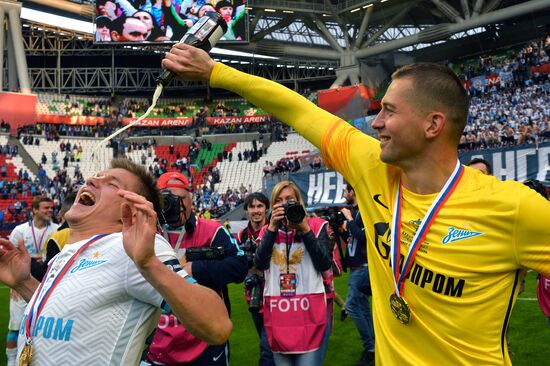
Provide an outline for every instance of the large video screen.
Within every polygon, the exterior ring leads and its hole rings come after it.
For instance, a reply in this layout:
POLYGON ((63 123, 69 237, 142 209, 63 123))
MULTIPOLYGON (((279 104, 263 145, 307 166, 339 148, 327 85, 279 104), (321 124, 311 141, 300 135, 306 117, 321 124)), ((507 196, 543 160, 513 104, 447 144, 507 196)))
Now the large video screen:
POLYGON ((94 39, 96 43, 171 43, 178 42, 187 31, 208 11, 216 11, 221 15, 228 25, 228 30, 221 40, 227 42, 248 42, 248 17, 246 0, 96 0, 95 35, 94 39))

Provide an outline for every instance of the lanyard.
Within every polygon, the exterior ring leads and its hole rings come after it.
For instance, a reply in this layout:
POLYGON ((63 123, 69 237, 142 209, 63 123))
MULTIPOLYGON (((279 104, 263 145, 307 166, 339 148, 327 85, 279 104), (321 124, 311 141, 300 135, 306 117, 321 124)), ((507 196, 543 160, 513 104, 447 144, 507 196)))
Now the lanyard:
MULTIPOLYGON (((292 246, 292 242, 293 240, 290 242, 289 243, 288 231, 285 231, 285 235, 286 241, 285 239, 286 249, 286 262, 287 274, 291 272, 289 270, 290 262, 290 253, 292 246)), ((293 235, 293 238, 294 238, 295 235, 293 235)))
POLYGON ((94 237, 87 242, 80 248, 72 256, 62 268, 52 281, 51 285, 47 288, 44 287, 45 283, 49 277, 53 265, 50 265, 42 281, 39 286, 33 301, 30 307, 25 323, 25 336, 27 344, 31 344, 31 331, 33 319, 38 319, 47 301, 55 288, 59 283, 76 259, 79 254, 87 248, 102 238, 110 234, 102 234, 94 237))
MULTIPOLYGON (((174 248, 175 253, 177 254, 182 242, 183 238, 184 235, 186 231, 184 226, 179 227, 181 228, 179 235, 174 248)), ((168 230, 168 226, 166 225, 165 224, 163 234, 166 241, 171 244, 169 237, 168 230)))
POLYGON ((50 223, 48 222, 41 235, 40 239, 37 244, 34 227, 33 221, 32 219, 29 223, 29 224, 31 227, 32 237, 33 235, 34 246, 36 250, 36 254, 40 254, 42 251, 42 242, 44 238, 44 236, 47 230, 50 223))
POLYGON ((455 168, 453 172, 426 213, 422 220, 420 225, 413 238, 408 252, 403 265, 403 271, 400 271, 401 227, 402 205, 402 183, 400 179, 395 198, 395 203, 391 228, 391 244, 390 253, 395 290, 395 294, 400 298, 403 294, 404 281, 410 270, 414 259, 421 244, 424 240, 441 209, 453 193, 463 175, 464 170, 458 159, 455 168))

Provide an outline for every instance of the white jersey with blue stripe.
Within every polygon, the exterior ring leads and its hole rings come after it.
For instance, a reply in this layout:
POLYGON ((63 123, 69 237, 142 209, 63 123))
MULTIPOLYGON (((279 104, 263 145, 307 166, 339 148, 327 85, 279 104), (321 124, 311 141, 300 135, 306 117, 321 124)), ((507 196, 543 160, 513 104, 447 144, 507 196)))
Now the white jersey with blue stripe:
MULTIPOLYGON (((32 335, 33 353, 31 365, 138 365, 144 345, 144 341, 158 321, 159 310, 163 301, 162 297, 140 273, 133 262, 127 255, 123 246, 121 233, 115 233, 103 237, 81 252, 54 289, 46 302, 38 319, 33 319, 32 335)), ((50 263, 50 268, 37 301, 39 303, 45 291, 68 261, 88 240, 66 245, 50 263)), ((179 267, 172 247, 158 234, 155 241, 155 252, 158 258, 167 265, 179 267)), ((24 320, 20 330, 18 344, 18 357, 25 343, 24 320)), ((29 311, 30 305, 25 310, 25 321, 29 311)), ((36 291, 29 304, 32 304, 37 295, 36 291)), ((178 273, 185 277, 185 270, 178 273)))

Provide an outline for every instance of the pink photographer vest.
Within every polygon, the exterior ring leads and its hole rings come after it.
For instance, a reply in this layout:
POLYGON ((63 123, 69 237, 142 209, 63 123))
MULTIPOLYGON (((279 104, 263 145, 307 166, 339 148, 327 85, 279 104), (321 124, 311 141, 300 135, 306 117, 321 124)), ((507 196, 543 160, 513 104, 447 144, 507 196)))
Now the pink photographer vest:
MULTIPOLYGON (((296 294, 291 297, 284 297, 280 295, 280 273, 287 273, 287 258, 286 251, 287 234, 279 229, 274 243, 270 266, 265 272, 264 305, 264 324, 269 344, 273 352, 286 353, 306 353, 318 349, 321 345, 327 324, 327 306, 322 274, 315 269, 310 256, 301 240, 296 239, 293 232, 288 232, 288 242, 292 243, 289 259, 289 271, 296 274, 296 294)), ((318 218, 312 218, 307 220, 313 232, 317 238, 321 229, 328 222, 318 218)), ((267 226, 262 229, 261 238, 265 232, 267 226)))
POLYGON ((540 307, 544 314, 548 317, 550 317, 550 279, 541 275, 538 281, 537 290, 537 295, 540 307))

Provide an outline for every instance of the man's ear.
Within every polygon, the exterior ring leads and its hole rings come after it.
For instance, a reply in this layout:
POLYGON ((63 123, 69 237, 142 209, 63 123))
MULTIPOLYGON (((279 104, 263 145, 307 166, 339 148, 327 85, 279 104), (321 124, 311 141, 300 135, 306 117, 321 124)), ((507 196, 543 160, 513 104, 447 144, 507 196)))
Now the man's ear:
POLYGON ((425 132, 427 139, 432 139, 440 135, 445 128, 445 127, 448 122, 447 118, 445 114, 441 112, 430 112, 426 118, 427 120, 427 126, 425 132))
POLYGON ((112 31, 110 32, 111 36, 111 39, 114 41, 118 41, 119 39, 119 35, 117 31, 112 31))

